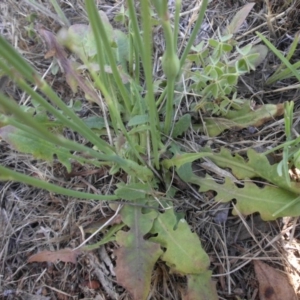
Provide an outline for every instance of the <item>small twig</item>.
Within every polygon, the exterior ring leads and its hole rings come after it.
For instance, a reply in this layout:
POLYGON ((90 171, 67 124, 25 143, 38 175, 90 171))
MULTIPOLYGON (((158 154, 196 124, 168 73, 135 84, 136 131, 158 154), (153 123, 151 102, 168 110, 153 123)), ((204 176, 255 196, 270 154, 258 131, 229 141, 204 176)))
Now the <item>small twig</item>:
POLYGON ((121 205, 119 205, 114 215, 109 219, 100 227, 89 237, 84 241, 77 247, 72 250, 75 251, 79 249, 83 246, 97 234, 104 228, 110 224, 113 219, 117 216, 120 210, 123 206, 121 205))

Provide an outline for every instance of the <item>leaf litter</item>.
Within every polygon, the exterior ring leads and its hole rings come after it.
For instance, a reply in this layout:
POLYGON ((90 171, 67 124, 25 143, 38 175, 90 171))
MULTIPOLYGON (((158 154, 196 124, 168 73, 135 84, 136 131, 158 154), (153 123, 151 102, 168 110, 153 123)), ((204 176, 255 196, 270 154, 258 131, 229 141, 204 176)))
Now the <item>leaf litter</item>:
POLYGON ((71 249, 72 248, 66 248, 61 250, 53 251, 43 251, 33 255, 28 258, 28 263, 37 262, 50 262, 55 263, 59 261, 67 263, 71 263, 75 265, 77 264, 77 257, 80 253, 80 251, 71 249))
POLYGON ((287 276, 281 272, 260 261, 254 261, 254 266, 256 275, 259 282, 259 290, 260 300, 274 300, 285 299, 294 300, 298 299, 294 290, 289 281, 287 276))
MULTIPOLYGON (((21 249, 26 253, 35 243, 30 237, 33 235, 37 240, 42 238, 42 242, 51 246, 61 239, 62 243, 69 241, 71 236, 76 237, 77 228, 75 224, 89 224, 90 219, 97 218, 97 214, 88 211, 99 208, 103 215, 112 213, 108 207, 103 206, 99 207, 96 203, 82 203, 81 206, 76 205, 70 206, 65 203, 69 202, 65 199, 59 200, 59 203, 55 204, 55 208, 49 215, 44 203, 48 203, 50 207, 54 206, 53 202, 49 201, 49 198, 42 193, 32 191, 25 187, 18 187, 15 185, 9 185, 1 188, 5 193, 9 201, 4 201, 5 205, 0 206, 6 208, 1 210, 1 222, 4 222, 7 235, 3 235, 3 245, 7 245, 13 250, 15 257, 19 257, 17 249, 21 249), (41 219, 48 215, 44 221, 49 232, 49 236, 41 236, 35 229, 36 223, 41 226, 41 221, 36 221, 38 217, 32 217, 33 213, 41 219), (9 231, 10 226, 14 227, 16 223, 24 227, 23 233, 17 232, 9 231), (15 233, 23 241, 23 245, 19 243, 17 238, 13 238, 15 233), (18 211, 8 202, 10 201, 15 204, 18 209, 18 211), (15 223, 10 222, 11 216, 15 216, 15 223), (53 230, 59 233, 53 239, 53 230), (25 201, 21 199, 28 199, 29 198, 36 201, 25 201), (76 216, 76 212, 78 213, 79 209, 84 211, 76 216), (70 213, 75 216, 70 217, 70 213), (65 220, 65 225, 61 220, 65 220)), ((197 215, 202 213, 199 209, 199 201, 204 208, 213 210, 214 206, 209 206, 201 200, 195 201, 195 197, 201 199, 197 193, 189 200, 190 203, 185 207, 191 209, 191 204, 198 208, 190 214, 188 221, 192 227, 199 235, 206 248, 214 249, 219 251, 219 263, 226 265, 225 260, 222 254, 226 254, 231 264, 231 270, 237 270, 228 281, 243 282, 243 272, 239 273, 238 269, 239 265, 236 261, 236 255, 249 251, 246 242, 238 246, 228 244, 229 249, 227 253, 223 253, 224 249, 220 245, 224 243, 225 238, 218 238, 222 233, 219 225, 215 226, 211 224, 208 226, 203 224, 203 220, 197 215)), ((33 166, 34 162, 30 162, 26 156, 21 156, 17 157, 8 149, 1 145, 1 149, 3 148, 1 155, 1 159, 20 168, 26 169, 30 172, 40 172, 43 177, 51 179, 47 167, 39 166, 39 171, 33 166)), ((198 280, 188 278, 188 285, 189 291, 182 299, 197 299, 198 296, 196 288, 200 286, 192 284, 198 280)), ((218 291, 223 295, 237 295, 246 298, 246 291, 242 295, 236 290, 225 285, 222 291, 219 285, 218 291)), ((14 287, 10 283, 10 279, 13 274, 2 273, 6 275, 4 283, 6 294, 12 287, 12 295, 15 295, 13 291, 14 287)), ((280 132, 280 126, 275 123, 271 131, 261 131, 262 136, 273 135, 280 132)), ((231 144, 227 146, 231 149, 237 150, 239 146, 228 142, 227 136, 225 131, 225 135, 220 138, 228 144, 231 144)), ((47 273, 59 275, 63 281, 69 276, 67 272, 63 275, 59 274, 59 270, 51 270, 49 269, 47 273)), ((30 279, 23 278, 20 287, 26 290, 30 284, 30 279)), ((212 270, 214 274, 218 274, 217 265, 216 258, 212 258, 212 270)), ((60 165, 54 163, 52 171, 56 172, 56 175, 61 175, 60 165)), ((228 230, 230 236, 230 225, 234 227, 234 217, 230 216, 227 222, 228 230)), ((80 188, 84 186, 83 182, 76 179, 71 183, 80 188)), ((215 7, 216 11, 224 9, 225 4, 220 2, 215 7)), ((8 260, 5 264, 9 263, 13 270, 17 270, 19 266, 8 260)), ((48 281, 48 285, 53 285, 63 289, 63 287, 56 282, 52 281, 48 281)), ((260 237, 262 240, 271 238, 270 233, 266 233, 260 237)), ((265 250, 268 257, 273 254, 266 246, 265 250)), ((275 14, 278 13, 279 8, 273 6, 271 8, 275 14)), ((238 3, 231 4, 230 11, 237 7, 238 3)), ((221 23, 220 15, 214 17, 215 21, 221 23)), ((47 56, 55 55, 57 53, 51 49, 47 56)), ((285 20, 287 24, 297 18, 290 18, 285 20)), ((266 96, 267 101, 275 95, 270 94, 266 96)), ((165 289, 172 291, 166 286, 161 286, 162 290, 165 289)), ((261 9, 264 4, 258 4, 257 9, 261 9)), ((286 236, 282 243, 288 242, 288 237, 286 236)), ((218 147, 223 143, 218 144, 216 140, 214 146, 218 147)), ((51 258, 50 254, 50 259, 60 259, 55 255, 51 258)), ((250 140, 247 142, 251 145, 256 143, 250 140)), ((88 269, 88 265, 85 265, 86 271, 93 273, 88 269)), ((44 21, 49 22, 49 17, 45 17, 44 21)), ((286 93, 283 97, 291 98, 286 93)), ((39 293, 46 293, 42 288, 39 293)), ((122 295, 123 291, 119 289, 119 294, 122 295)), ((182 203, 178 203, 178 207, 182 207, 182 203)), ((85 293, 91 297, 96 295, 85 293)), ((262 242, 260 247, 267 245, 262 242)), ((255 291, 256 286, 250 286, 255 291)), ((255 25, 257 20, 252 19, 255 25)), ((104 184, 106 180, 100 179, 104 184)), ((208 191, 204 196, 209 196, 208 191)), ((275 282, 270 282, 272 287, 275 282)), ((235 21, 240 25, 241 21, 235 21)), ((256 251, 254 247, 252 254, 256 251)), ((69 259, 67 254, 66 262, 69 259)), ((85 272, 85 269, 79 272, 85 272)), ((233 125, 228 128, 235 127, 233 125)), ((102 296, 106 299, 105 295, 102 296)), ((286 28, 292 28, 291 26, 286 28)))

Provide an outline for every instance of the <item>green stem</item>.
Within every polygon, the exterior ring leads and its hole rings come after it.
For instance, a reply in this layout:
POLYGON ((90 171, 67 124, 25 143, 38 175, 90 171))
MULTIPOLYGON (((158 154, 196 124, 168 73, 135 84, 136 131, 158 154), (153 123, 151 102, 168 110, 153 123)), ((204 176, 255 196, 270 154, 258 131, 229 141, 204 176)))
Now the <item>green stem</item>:
POLYGON ((272 214, 273 217, 276 217, 285 210, 294 205, 298 202, 300 201, 300 196, 296 198, 285 205, 283 207, 272 214))
POLYGON ((73 197, 81 199, 89 199, 94 200, 109 201, 116 200, 119 198, 114 195, 101 195, 79 192, 60 187, 56 185, 37 179, 30 176, 19 173, 11 170, 0 165, 0 180, 15 181, 30 185, 39 188, 47 190, 50 192, 73 197))
POLYGON ((190 51, 196 38, 198 33, 199 33, 200 28, 203 21, 204 16, 209 0, 202 0, 202 2, 198 17, 193 30, 188 41, 187 45, 186 45, 183 53, 180 59, 180 69, 182 68, 185 62, 186 58, 190 51))
POLYGON ((162 10, 161 20, 164 32, 164 35, 166 43, 166 50, 163 56, 162 61, 162 67, 167 78, 167 94, 166 113, 164 129, 164 134, 169 135, 171 130, 173 114, 174 93, 175 81, 178 74, 180 70, 180 63, 174 47, 174 34, 173 34, 167 9, 162 10))
POLYGON ((291 141, 285 142, 284 143, 269 150, 262 153, 263 155, 267 155, 281 149, 285 147, 296 145, 300 142, 300 137, 297 138, 291 141))
POLYGON ((17 118, 17 120, 22 120, 22 124, 23 123, 29 127, 30 127, 41 137, 49 142, 63 147, 72 151, 77 151, 81 152, 86 153, 95 158, 105 161, 113 161, 121 165, 127 165, 126 161, 116 155, 108 155, 102 154, 92 149, 78 143, 69 140, 61 136, 57 136, 49 132, 43 125, 39 123, 33 118, 21 110, 17 104, 6 97, 0 93, 0 101, 4 108, 13 113, 17 118))
MULTIPOLYGON (((33 128, 23 124, 10 117, 7 117, 3 115, 1 116, 0 117, 0 122, 4 124, 5 125, 10 125, 21 130, 25 131, 25 132, 30 134, 31 137, 37 136, 36 137, 45 140, 45 136, 38 132, 33 128)), ((113 164, 113 162, 108 161, 102 162, 97 159, 89 159, 69 153, 70 154, 66 154, 68 159, 75 160, 79 162, 83 165, 84 164, 88 164, 93 165, 99 167, 104 166, 102 165, 108 166, 113 164)))
MULTIPOLYGON (((155 100, 153 88, 152 65, 152 36, 151 38, 152 31, 150 13, 150 7, 148 1, 141 1, 142 26, 143 30, 143 40, 144 44, 143 51, 144 56, 143 61, 143 65, 145 74, 146 88, 147 86, 146 102, 149 110, 150 122, 150 127, 152 147, 153 154, 154 160, 154 164, 157 169, 159 168, 158 143, 161 139, 160 134, 158 130, 158 117, 155 100)), ((127 1, 131 3, 131 0, 127 1)))
POLYGON ((168 80, 167 91, 167 92, 166 113, 164 129, 164 133, 167 135, 169 134, 171 129, 173 116, 174 112, 173 103, 174 94, 175 80, 174 78, 168 80))
MULTIPOLYGON (((89 17, 90 23, 94 33, 94 36, 96 40, 101 38, 103 47, 108 58, 113 75, 123 100, 128 113, 132 112, 131 111, 131 100, 128 91, 126 90, 121 78, 113 53, 110 43, 108 39, 104 25, 99 15, 96 5, 93 1, 86 0, 85 3, 87 12, 89 17)), ((103 51, 103 49, 96 49, 99 51, 103 51)))
MULTIPOLYGON (((119 113, 118 114, 118 109, 114 106, 113 101, 111 96, 112 92, 110 94, 102 82, 97 77, 93 71, 91 71, 91 74, 96 84, 102 92, 104 97, 110 108, 111 115, 112 115, 114 120, 118 123, 118 126, 128 142, 133 152, 142 165, 146 165, 144 160, 141 156, 136 149, 134 142, 133 142, 128 134, 126 127, 125 127, 121 117, 119 113)), ((115 133, 118 134, 118 132, 115 133)))
MULTIPOLYGON (((132 28, 133 38, 132 36, 133 41, 137 43, 137 47, 142 60, 144 63, 145 57, 144 48, 141 35, 140 34, 140 29, 139 29, 137 17, 135 11, 135 5, 133 0, 128 0, 127 2, 130 20, 132 28)), ((149 45, 148 45, 149 47, 151 46, 149 45)))
MULTIPOLYGON (((44 80, 39 78, 39 75, 28 65, 21 58, 21 63, 19 60, 20 56, 16 53, 14 53, 14 48, 11 49, 12 53, 10 58, 9 56, 9 63, 17 69, 25 78, 33 83, 38 85, 39 89, 64 113, 62 114, 56 109, 48 103, 46 99, 45 99, 31 88, 21 77, 16 75, 9 67, 9 66, 0 60, 0 66, 4 71, 10 77, 17 82, 17 84, 33 98, 64 124, 72 129, 73 129, 89 140, 92 143, 97 146, 97 148, 107 154, 113 154, 113 148, 109 146, 106 142, 101 139, 89 128, 85 124, 73 111, 69 109, 65 103, 64 103, 44 80), (72 121, 68 120, 68 116, 72 121)), ((6 58, 8 58, 3 54, 2 50, 6 50, 6 46, 11 46, 4 43, 4 46, 1 50, 1 55, 6 58)), ((0 45, 1 43, 1 35, 0 37, 0 45)))
POLYGON ((51 3, 55 10, 57 14, 63 22, 65 26, 69 27, 71 25, 69 21, 62 10, 60 6, 56 0, 50 0, 51 3))
POLYGON ((174 26, 174 51, 177 51, 177 47, 179 31, 179 24, 180 14, 181 4, 181 0, 176 0, 175 5, 175 9, 174 26))

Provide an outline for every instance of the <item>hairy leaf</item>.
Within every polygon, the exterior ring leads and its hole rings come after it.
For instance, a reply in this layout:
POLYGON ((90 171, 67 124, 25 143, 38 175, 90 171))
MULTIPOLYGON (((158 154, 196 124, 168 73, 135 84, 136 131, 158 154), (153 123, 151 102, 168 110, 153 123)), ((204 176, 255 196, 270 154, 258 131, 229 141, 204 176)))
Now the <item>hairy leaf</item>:
POLYGON ((237 32, 249 14, 255 4, 256 3, 249 3, 247 4, 239 10, 233 18, 229 25, 227 27, 224 33, 225 34, 232 34, 237 32))
POLYGON ((22 130, 9 125, 4 127, 0 128, 0 136, 15 149, 19 151, 24 153, 31 154, 36 158, 45 160, 51 162, 53 161, 53 156, 56 155, 61 162, 67 169, 69 173, 71 170, 71 165, 69 160, 73 158, 73 156, 68 149, 63 148, 55 145, 37 136, 32 135, 22 130))
POLYGON ((154 243, 150 241, 145 240, 144 237, 150 230, 157 215, 155 211, 146 214, 142 214, 140 208, 125 206, 121 213, 123 221, 131 229, 127 232, 121 231, 117 233, 116 239, 120 247, 115 253, 117 257, 115 269, 118 283, 125 287, 132 295, 133 299, 138 300, 147 299, 150 289, 151 274, 155 263, 162 254, 159 244, 154 243))
POLYGON ((172 133, 172 137, 175 138, 181 135, 186 131, 187 131, 191 123, 191 115, 189 114, 185 114, 175 123, 174 128, 172 133))
POLYGON ((184 275, 187 274, 198 274, 206 271, 209 265, 209 260, 208 256, 202 248, 200 240, 196 233, 192 233, 188 224, 184 219, 177 220, 176 216, 173 210, 169 210, 164 213, 159 215, 159 217, 155 219, 153 227, 151 230, 152 234, 158 235, 149 239, 159 244, 166 249, 162 257, 162 258, 171 269, 171 271, 184 275))
POLYGON ((251 50, 250 51, 247 56, 248 61, 256 68, 258 66, 264 61, 268 53, 268 48, 265 46, 260 44, 258 45, 252 46, 251 50), (257 56, 253 54, 258 54, 258 56, 257 56))
MULTIPOLYGON (((247 101, 241 110, 234 110, 230 111, 223 117, 211 117, 203 118, 205 123, 205 128, 209 135, 213 137, 218 135, 227 129, 238 130, 251 126, 258 127, 271 120, 275 117, 283 115, 284 111, 284 107, 283 104, 279 104, 275 105, 271 104, 267 104, 259 107, 255 110, 251 109, 249 100, 247 101)), ((204 126, 200 125, 194 125, 194 128, 204 131, 204 126)))

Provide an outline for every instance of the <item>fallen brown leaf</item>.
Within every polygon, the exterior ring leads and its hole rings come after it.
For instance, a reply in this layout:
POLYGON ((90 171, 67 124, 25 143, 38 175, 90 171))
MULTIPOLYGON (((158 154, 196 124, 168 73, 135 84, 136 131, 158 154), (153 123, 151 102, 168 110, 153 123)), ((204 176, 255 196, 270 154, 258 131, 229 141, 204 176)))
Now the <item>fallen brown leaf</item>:
POLYGON ((292 300, 297 300, 296 294, 289 282, 287 276, 286 276, 277 270, 273 268, 266 264, 259 261, 254 261, 254 265, 256 276, 258 280, 259 284, 259 292, 260 300, 281 300, 285 299, 292 300))
POLYGON ((50 262, 54 263, 58 261, 67 262, 65 263, 69 262, 75 264, 77 263, 77 256, 79 255, 80 251, 71 249, 70 248, 66 248, 56 251, 43 251, 33 255, 28 258, 28 263, 37 262, 50 262))
POLYGON ((86 281, 84 282, 84 286, 88 287, 89 289, 93 289, 95 290, 100 288, 100 284, 99 281, 95 280, 90 280, 92 281, 86 281))

